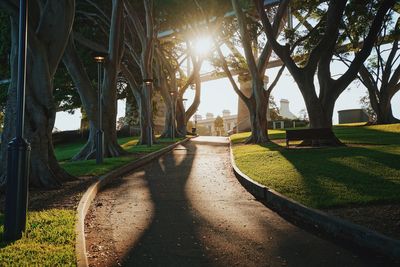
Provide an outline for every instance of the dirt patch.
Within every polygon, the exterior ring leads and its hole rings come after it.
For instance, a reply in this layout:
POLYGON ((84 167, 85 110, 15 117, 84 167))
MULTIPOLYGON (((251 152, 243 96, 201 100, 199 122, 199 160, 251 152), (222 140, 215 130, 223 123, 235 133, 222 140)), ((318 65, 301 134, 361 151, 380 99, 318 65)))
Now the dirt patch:
MULTIPOLYGON (((65 209, 76 210, 77 207, 82 196, 86 190, 98 177, 89 176, 87 177, 79 177, 77 180, 69 182, 63 184, 61 188, 52 190, 47 190, 35 188, 31 188, 29 192, 28 207, 29 211, 37 211, 49 209, 65 209)), ((4 212, 5 193, 1 191, 0 196, 0 212, 4 212)))
POLYGON ((383 204, 379 205, 373 205, 353 207, 339 208, 324 210, 327 213, 341 218, 366 227, 376 231, 393 238, 400 240, 400 204, 383 204))

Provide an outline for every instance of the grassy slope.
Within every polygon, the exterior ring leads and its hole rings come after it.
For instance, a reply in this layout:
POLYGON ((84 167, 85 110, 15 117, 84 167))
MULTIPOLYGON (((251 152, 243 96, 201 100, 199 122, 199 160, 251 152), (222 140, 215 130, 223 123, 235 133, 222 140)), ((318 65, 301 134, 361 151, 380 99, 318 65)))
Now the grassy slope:
MULTIPOLYGON (((28 219, 27 228, 23 238, 13 243, 6 243, 0 239, 0 266, 76 266, 75 249, 75 234, 74 230, 75 220, 75 210, 65 210, 55 209, 28 213, 28 219)), ((157 143, 150 147, 142 145, 137 145, 138 138, 130 137, 126 138, 120 138, 118 141, 126 151, 133 154, 125 157, 113 158, 107 158, 102 165, 97 165, 94 160, 71 162, 67 161, 80 150, 84 143, 74 143, 58 145, 55 149, 56 155, 62 166, 70 173, 77 176, 92 175, 102 175, 133 160, 137 159, 139 154, 147 153, 159 150, 173 142, 179 141, 181 139, 157 139, 157 143)), ((2 237, 4 229, 3 226, 4 215, 0 214, 0 238, 2 237)))
MULTIPOLYGON (((234 147, 234 154, 238 167, 248 175, 257 181, 304 204, 318 208, 338 206, 353 204, 364 204, 374 202, 400 202, 400 124, 387 126, 351 127, 336 127, 335 131, 338 137, 347 143, 379 144, 353 147, 310 149, 294 149, 288 150, 276 144, 262 145, 238 145, 234 147)), ((247 134, 232 135, 232 140, 236 144, 244 139, 247 134)), ((280 140, 282 133, 272 133, 271 138, 277 135, 280 140)))
POLYGON ((138 158, 138 154, 153 152, 165 147, 173 141, 178 141, 181 139, 170 140, 172 139, 157 139, 157 143, 150 147, 143 145, 137 145, 138 139, 137 137, 129 137, 125 138, 120 138, 118 141, 127 152, 132 153, 126 156, 115 158, 106 158, 103 164, 99 165, 96 164, 95 160, 79 161, 74 162, 68 161, 74 154, 78 152, 83 143, 75 143, 57 146, 55 149, 57 159, 61 162, 62 167, 67 170, 70 174, 77 176, 97 176, 102 175, 114 169, 122 166, 138 158))
MULTIPOLYGON (((23 238, 15 242, 9 244, 0 239, 0 266, 75 266, 75 234, 74 230, 75 218, 75 211, 67 210, 49 210, 38 212, 29 212, 28 219, 27 228, 23 238)), ((0 214, 0 235, 2 238, 3 232, 3 222, 4 216, 0 214)))

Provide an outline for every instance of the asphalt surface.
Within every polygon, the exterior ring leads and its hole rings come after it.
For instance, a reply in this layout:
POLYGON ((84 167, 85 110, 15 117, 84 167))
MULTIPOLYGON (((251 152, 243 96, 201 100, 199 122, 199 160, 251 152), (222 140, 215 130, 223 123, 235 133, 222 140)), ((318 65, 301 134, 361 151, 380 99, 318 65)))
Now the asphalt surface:
POLYGON ((87 218, 87 238, 90 266, 97 266, 225 266, 375 266, 372 262, 332 242, 322 239, 291 224, 259 202, 241 186, 234 175, 230 163, 228 138, 214 137, 198 137, 178 147, 171 152, 114 183, 98 195, 87 218))

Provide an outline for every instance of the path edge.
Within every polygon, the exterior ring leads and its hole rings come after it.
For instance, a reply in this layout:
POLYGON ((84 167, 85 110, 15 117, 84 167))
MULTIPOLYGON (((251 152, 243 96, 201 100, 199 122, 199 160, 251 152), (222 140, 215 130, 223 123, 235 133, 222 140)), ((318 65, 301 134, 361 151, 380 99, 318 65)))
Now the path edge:
POLYGON ((177 146, 185 143, 193 137, 187 137, 187 138, 154 152, 148 154, 136 160, 99 177, 99 179, 95 182, 86 190, 81 199, 79 203, 77 208, 77 212, 75 222, 75 232, 76 236, 75 247, 75 251, 77 263, 77 267, 88 267, 88 262, 84 229, 85 218, 92 202, 96 196, 99 191, 113 179, 126 174, 133 171, 138 168, 167 153, 174 149, 177 146))
POLYGON ((351 222, 343 219, 338 218, 316 209, 310 208, 256 182, 241 171, 236 165, 233 153, 232 142, 230 142, 230 152, 231 164, 235 175, 244 188, 248 191, 257 199, 261 200, 269 208, 275 211, 281 216, 289 221, 295 222, 306 227, 316 231, 330 238, 343 242, 347 245, 352 245, 359 249, 368 253, 377 253, 390 259, 396 262, 400 262, 400 241, 389 237, 360 225, 351 222))

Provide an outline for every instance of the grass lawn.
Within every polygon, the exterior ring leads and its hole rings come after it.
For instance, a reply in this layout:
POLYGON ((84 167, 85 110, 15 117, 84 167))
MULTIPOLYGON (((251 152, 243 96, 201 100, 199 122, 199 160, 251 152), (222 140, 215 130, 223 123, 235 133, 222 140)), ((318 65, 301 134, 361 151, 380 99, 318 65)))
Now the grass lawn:
MULTIPOLYGON (((75 220, 75 211, 71 210, 48 210, 39 212, 29 212, 28 217, 27 229, 22 239, 12 243, 5 243, 1 238, 0 240, 0 266, 76 266, 75 249, 75 234, 74 230, 75 220)), ((0 213, 0 238, 3 236, 3 224, 4 216, 0 213)))
MULTIPOLYGON (((6 243, 2 239, 4 228, 4 216, 0 213, 0 266, 76 266, 75 249, 75 230, 74 232, 76 210, 54 209, 36 212, 28 212, 28 219, 27 228, 22 239, 12 243, 6 243)), ((118 141, 125 150, 130 153, 126 156, 117 158, 105 158, 104 163, 100 165, 96 165, 95 160, 79 161, 73 162, 69 160, 80 150, 84 143, 80 142, 65 144, 60 144, 55 147, 56 156, 62 167, 66 169, 70 174, 77 176, 99 176, 135 160, 144 154, 156 151, 182 139, 174 139, 176 140, 158 138, 152 148, 145 145, 137 145, 138 138, 132 137, 127 138, 120 138, 118 141)))
MULTIPOLYGON (((392 202, 400 202, 400 124, 393 125, 371 126, 364 127, 344 126, 335 127, 334 131, 339 138, 350 146, 349 147, 305 149, 285 149, 282 144, 254 145, 243 145, 239 144, 250 134, 245 133, 232 136, 234 157, 239 168, 253 179, 283 194, 308 206, 319 208, 325 208, 355 204, 360 204, 392 202)), ((271 139, 281 139, 283 132, 275 131, 271 133, 271 139)))
POLYGON ((137 137, 127 137, 118 139, 119 144, 130 154, 126 156, 115 158, 105 158, 103 164, 99 165, 96 164, 95 160, 79 161, 67 161, 72 158, 72 156, 76 154, 84 144, 82 143, 75 143, 58 145, 55 149, 57 159, 59 160, 62 167, 69 173, 75 176, 100 176, 114 169, 122 166, 136 159, 144 153, 154 152, 163 148, 174 142, 181 140, 182 139, 177 138, 173 140, 166 138, 158 138, 157 143, 149 147, 146 145, 137 145, 138 139, 137 137))

